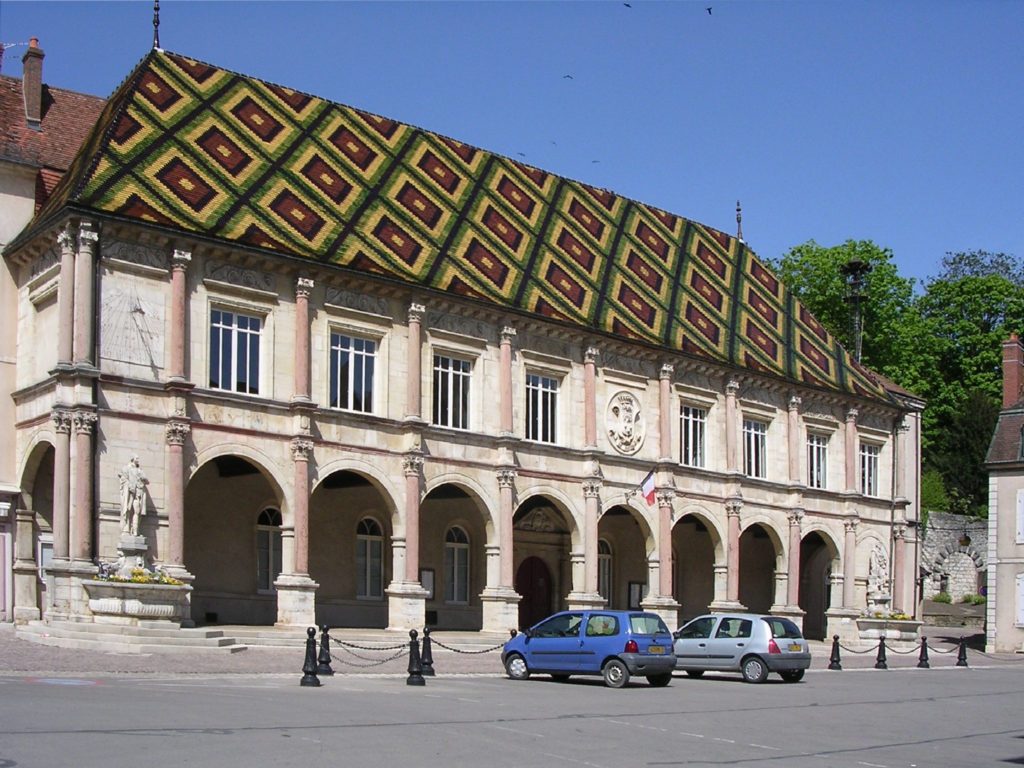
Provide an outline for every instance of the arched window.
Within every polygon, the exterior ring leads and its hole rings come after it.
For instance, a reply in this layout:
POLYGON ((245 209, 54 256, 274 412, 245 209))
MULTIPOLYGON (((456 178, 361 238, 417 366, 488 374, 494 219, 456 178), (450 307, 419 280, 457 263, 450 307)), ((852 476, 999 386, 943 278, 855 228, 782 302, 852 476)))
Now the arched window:
POLYGON ((465 604, 469 602, 469 540, 465 531, 460 527, 456 526, 448 529, 445 540, 445 601, 449 603, 460 603, 465 604))
POLYGON ((383 595, 383 535, 380 525, 373 518, 364 518, 358 523, 356 535, 356 565, 357 599, 381 599, 383 595))
POLYGON ((605 600, 607 605, 611 608, 612 566, 612 550, 610 545, 605 539, 600 539, 598 543, 598 592, 605 600))
POLYGON ((281 531, 282 520, 281 513, 277 509, 268 507, 260 512, 257 520, 256 531, 257 555, 257 588, 259 592, 275 592, 274 582, 281 573, 282 542, 281 531))

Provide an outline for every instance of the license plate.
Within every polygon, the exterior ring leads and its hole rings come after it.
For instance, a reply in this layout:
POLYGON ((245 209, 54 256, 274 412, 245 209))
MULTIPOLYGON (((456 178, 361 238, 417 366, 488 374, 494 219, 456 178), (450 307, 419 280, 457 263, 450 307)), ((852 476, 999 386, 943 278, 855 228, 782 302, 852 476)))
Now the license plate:
POLYGON ((793 643, 789 645, 789 651, 794 652, 799 652, 803 650, 803 646, 798 643, 793 643))
POLYGON ((665 654, 665 648, 659 645, 652 645, 648 647, 648 652, 652 654, 665 654))

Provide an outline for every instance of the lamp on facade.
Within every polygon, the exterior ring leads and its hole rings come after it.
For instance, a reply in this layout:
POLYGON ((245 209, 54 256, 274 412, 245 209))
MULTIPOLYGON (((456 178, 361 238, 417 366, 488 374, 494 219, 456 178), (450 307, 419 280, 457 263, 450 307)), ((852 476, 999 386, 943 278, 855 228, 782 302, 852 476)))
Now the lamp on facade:
POLYGON ((858 258, 854 258, 840 267, 840 271, 845 279, 847 286, 846 302, 850 305, 853 327, 854 359, 859 363, 861 358, 862 338, 862 324, 861 305, 866 296, 866 278, 873 266, 868 262, 858 258))
POLYGON ((966 527, 965 527, 962 535, 959 539, 958 542, 961 547, 966 547, 970 544, 972 540, 970 536, 966 527))

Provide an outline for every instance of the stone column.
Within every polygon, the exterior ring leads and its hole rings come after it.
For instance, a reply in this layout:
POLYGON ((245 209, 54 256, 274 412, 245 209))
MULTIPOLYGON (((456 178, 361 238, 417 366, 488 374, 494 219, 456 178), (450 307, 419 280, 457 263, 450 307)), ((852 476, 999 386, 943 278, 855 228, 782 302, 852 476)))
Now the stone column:
POLYGON ((169 379, 176 381, 185 381, 185 337, 187 321, 186 306, 187 287, 186 282, 186 273, 192 258, 191 252, 177 249, 172 253, 171 264, 171 312, 169 329, 170 353, 169 379))
POLYGON ((800 471, 801 443, 800 416, 799 411, 802 401, 798 395, 792 395, 788 401, 788 445, 789 479, 792 484, 804 484, 800 471))
POLYGON ((597 421, 596 390, 596 364, 598 356, 598 350, 594 347, 587 347, 584 356, 585 442, 585 448, 592 449, 597 448, 597 421))
POLYGON ((587 594, 593 595, 598 594, 598 529, 600 513, 600 493, 602 485, 600 479, 591 479, 583 481, 583 491, 585 502, 584 559, 585 573, 585 590, 587 594))
POLYGON ((512 589, 514 582, 514 559, 513 555, 514 549, 513 526, 515 481, 517 476, 515 469, 511 468, 503 468, 498 470, 497 475, 499 490, 500 512, 500 573, 499 586, 505 588, 512 589))
POLYGON ((787 605, 791 607, 798 606, 799 602, 801 530, 801 522, 804 515, 804 509, 793 509, 787 515, 789 526, 788 561, 787 576, 788 580, 787 591, 787 605))
POLYGON ((423 456, 417 453, 408 453, 403 458, 403 472, 405 480, 405 523, 406 563, 405 580, 410 583, 419 584, 419 558, 420 540, 419 527, 420 505, 420 480, 424 461, 423 456))
POLYGON ((500 431, 502 435, 513 435, 513 401, 512 370, 512 340, 516 334, 515 328, 506 326, 501 330, 500 345, 499 397, 500 417, 500 431))
POLYGON ((92 565, 93 535, 93 484, 94 466, 92 446, 92 433, 98 418, 96 413, 89 411, 75 411, 73 415, 73 425, 75 436, 75 458, 76 468, 73 474, 74 482, 74 534, 72 538, 71 556, 73 560, 92 565))
POLYGON ((518 627, 518 607, 521 597, 514 589, 514 540, 513 523, 516 470, 509 465, 498 469, 496 474, 499 491, 498 541, 485 547, 487 562, 487 579, 485 588, 480 596, 482 608, 482 629, 486 631, 505 631, 518 627))
POLYGON ((674 368, 673 364, 665 363, 659 369, 659 423, 660 427, 659 458, 663 461, 670 461, 672 457, 672 410, 671 387, 674 368))
POLYGON ((311 279, 300 276, 296 281, 295 304, 295 349, 293 391, 293 400, 306 402, 310 400, 310 331, 309 298, 315 282, 311 279))
POLYGON ((892 529, 894 541, 893 606, 894 613, 905 613, 905 586, 906 542, 905 538, 906 530, 906 525, 902 523, 896 523, 892 529))
POLYGON ((421 366, 422 354, 421 343, 421 322, 426 310, 424 305, 414 303, 409 306, 408 315, 407 375, 406 388, 406 419, 417 420, 422 420, 421 389, 421 379, 422 375, 421 366))
POLYGON ((76 239, 70 224, 58 236, 61 254, 58 288, 58 330, 57 334, 58 356, 58 365, 70 366, 73 359, 74 313, 75 251, 76 239))
POLYGON ((739 603, 740 539, 740 514, 742 507, 742 501, 736 500, 726 501, 727 531, 727 563, 728 567, 727 584, 727 600, 731 603, 739 603))
POLYGON ((297 437, 291 441, 294 469, 293 496, 294 558, 294 574, 308 576, 309 536, 309 458, 314 446, 309 438, 297 437))
POLYGON ((53 537, 54 543, 53 556, 55 560, 69 560, 70 554, 69 548, 70 502, 70 437, 72 425, 72 412, 66 409, 56 408, 51 412, 56 431, 53 488, 53 537))
POLYGON ((75 365, 93 366, 95 306, 95 253, 99 235, 90 221, 82 222, 79 233, 79 248, 75 263, 74 334, 74 347, 73 352, 75 365))
POLYGON ((725 412, 725 420, 726 466, 727 472, 740 472, 739 457, 739 433, 737 399, 739 388, 739 381, 731 378, 726 385, 725 412))
POLYGON ((846 493, 858 493, 857 428, 858 408, 852 407, 846 411, 844 436, 845 440, 845 469, 846 493))
POLYGON ((168 521, 167 542, 167 551, 164 564, 174 577, 183 580, 192 580, 184 565, 184 501, 185 479, 184 445, 191 428, 189 422, 173 420, 166 423, 165 432, 167 448, 166 491, 166 509, 168 521), (183 579, 187 574, 189 579, 183 579))
POLYGON ((843 608, 851 610, 855 609, 856 546, 856 532, 859 521, 857 516, 844 520, 843 582, 843 608))
POLYGON ((674 566, 672 548, 672 516, 675 491, 670 489, 662 489, 657 492, 656 497, 658 505, 659 515, 658 544, 659 570, 659 594, 661 598, 673 599, 672 588, 672 575, 674 566))

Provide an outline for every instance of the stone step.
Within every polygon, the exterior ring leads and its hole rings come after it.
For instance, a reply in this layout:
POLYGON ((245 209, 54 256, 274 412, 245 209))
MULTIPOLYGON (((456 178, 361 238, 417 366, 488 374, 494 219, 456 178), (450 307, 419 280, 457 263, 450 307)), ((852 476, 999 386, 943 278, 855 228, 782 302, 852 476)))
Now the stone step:
POLYGON ((189 630, 179 630, 177 634, 169 633, 163 629, 156 630, 139 627, 121 627, 114 625, 107 625, 64 623, 47 624, 40 622, 31 622, 16 629, 20 638, 41 644, 73 648, 103 650, 136 653, 150 653, 168 651, 206 650, 231 653, 245 650, 247 646, 216 631, 212 637, 202 634, 188 634, 189 630), (104 632, 109 627, 115 631, 104 632))
POLYGON ((111 653, 142 654, 175 653, 205 654, 210 653, 214 654, 235 653, 247 650, 247 646, 238 644, 227 646, 173 645, 145 643, 136 644, 103 638, 84 638, 35 635, 34 633, 25 633, 18 631, 19 638, 43 645, 72 649, 97 651, 111 653))
POLYGON ((31 622, 25 627, 42 627, 44 631, 67 630, 77 633, 130 638, 148 638, 155 641, 161 638, 187 638, 201 640, 207 640, 225 637, 224 631, 215 629, 180 628, 173 624, 156 622, 144 625, 126 625, 98 622, 64 622, 53 624, 38 622, 31 622))

